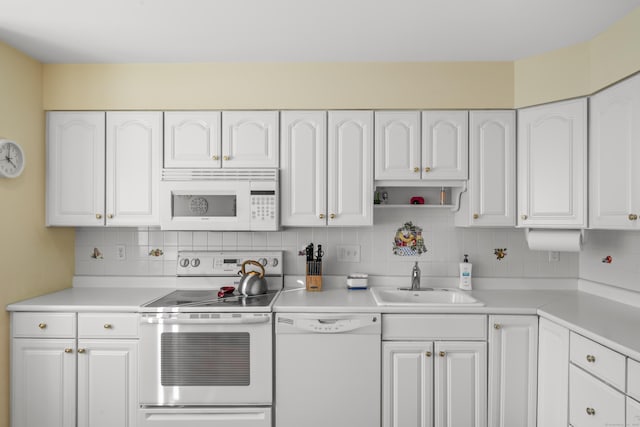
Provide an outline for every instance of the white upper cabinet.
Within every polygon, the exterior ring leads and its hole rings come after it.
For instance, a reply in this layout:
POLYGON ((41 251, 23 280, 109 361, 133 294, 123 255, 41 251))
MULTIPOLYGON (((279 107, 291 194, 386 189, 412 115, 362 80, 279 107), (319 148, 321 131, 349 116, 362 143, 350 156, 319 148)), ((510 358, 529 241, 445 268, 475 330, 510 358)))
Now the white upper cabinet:
POLYGON ((589 204, 590 208, 590 227, 608 229, 640 229, 638 218, 640 214, 640 168, 637 164, 637 159, 640 159, 640 76, 635 76, 611 87, 591 97, 590 102, 589 204))
POLYGON ((373 111, 328 111, 328 157, 327 176, 328 200, 327 204, 328 216, 328 226, 350 226, 373 225, 373 111))
POLYGON ((463 180, 468 178, 468 111, 423 111, 422 116, 422 179, 455 180, 463 180))
POLYGON ((279 142, 278 111, 224 111, 222 115, 222 155, 224 167, 232 168, 277 168, 279 160, 279 142))
POLYGON ((159 225, 159 184, 161 176, 162 112, 107 112, 106 145, 106 225, 125 226, 159 225))
POLYGON ((408 180, 419 180, 421 176, 420 137, 420 113, 416 111, 376 111, 375 116, 375 180, 395 179, 408 180))
POLYGON ((188 111, 184 112, 164 112, 164 167, 169 168, 218 168, 222 166, 221 143, 221 112, 215 111, 188 111))
POLYGON ((68 226, 99 226, 104 224, 105 160, 105 112, 48 112, 47 117, 47 225, 68 226))
POLYGON ((516 134, 515 111, 470 111, 469 172, 468 187, 467 194, 463 194, 462 207, 456 215, 456 225, 486 227, 515 226, 516 220, 515 214, 516 204, 516 134))
POLYGON ((102 112, 49 112, 47 134, 47 225, 58 226, 146 226, 159 224, 158 207, 158 188, 160 179, 162 124, 162 112, 102 112))
POLYGON ((283 226, 323 226, 327 224, 326 214, 327 178, 326 174, 327 140, 326 132, 327 120, 327 113, 323 111, 282 111, 281 116, 281 138, 280 179, 281 211, 281 222, 283 226))
POLYGON ((569 228, 586 228, 586 202, 587 182, 586 177, 587 155, 587 99, 578 99, 518 110, 518 226, 525 227, 569 228))

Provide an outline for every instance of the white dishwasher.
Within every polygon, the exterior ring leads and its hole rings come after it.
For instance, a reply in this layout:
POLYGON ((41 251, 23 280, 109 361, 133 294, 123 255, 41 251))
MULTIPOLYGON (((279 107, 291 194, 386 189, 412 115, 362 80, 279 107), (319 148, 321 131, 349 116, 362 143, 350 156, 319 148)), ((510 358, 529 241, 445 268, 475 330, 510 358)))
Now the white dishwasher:
POLYGON ((381 355, 381 314, 311 314, 303 313, 289 314, 283 313, 276 316, 275 423, 276 427, 371 427, 380 425, 381 355))

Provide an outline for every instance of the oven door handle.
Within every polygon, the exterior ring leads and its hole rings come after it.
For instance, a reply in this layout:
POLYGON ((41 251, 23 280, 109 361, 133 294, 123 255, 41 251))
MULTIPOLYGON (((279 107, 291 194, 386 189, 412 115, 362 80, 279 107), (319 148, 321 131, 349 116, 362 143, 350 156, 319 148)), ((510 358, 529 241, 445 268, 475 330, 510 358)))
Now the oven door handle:
POLYGON ((206 324, 210 325, 215 324, 261 324, 270 322, 270 317, 266 316, 262 316, 260 317, 239 317, 207 318, 200 318, 196 319, 186 318, 169 318, 147 317, 141 319, 141 323, 146 324, 206 324))

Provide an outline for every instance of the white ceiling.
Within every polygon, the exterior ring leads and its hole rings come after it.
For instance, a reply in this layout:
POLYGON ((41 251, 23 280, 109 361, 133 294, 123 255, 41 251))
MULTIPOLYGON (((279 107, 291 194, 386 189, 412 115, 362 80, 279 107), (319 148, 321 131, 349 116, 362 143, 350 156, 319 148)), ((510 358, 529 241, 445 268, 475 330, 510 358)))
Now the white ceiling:
POLYGON ((439 61, 514 60, 588 40, 640 5, 640 0, 0 0, 0 40, 46 63, 202 62, 365 61, 439 61))

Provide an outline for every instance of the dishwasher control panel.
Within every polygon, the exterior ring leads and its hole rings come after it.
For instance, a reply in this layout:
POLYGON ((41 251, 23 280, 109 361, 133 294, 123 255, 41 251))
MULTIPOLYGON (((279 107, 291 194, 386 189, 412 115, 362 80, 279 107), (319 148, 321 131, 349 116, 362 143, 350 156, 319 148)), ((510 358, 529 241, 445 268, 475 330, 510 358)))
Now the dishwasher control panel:
POLYGON ((301 314, 291 315, 283 314, 277 316, 276 327, 276 333, 322 333, 326 334, 337 333, 348 333, 346 332, 365 334, 379 334, 381 329, 379 319, 380 315, 341 315, 337 316, 325 315, 301 314))

